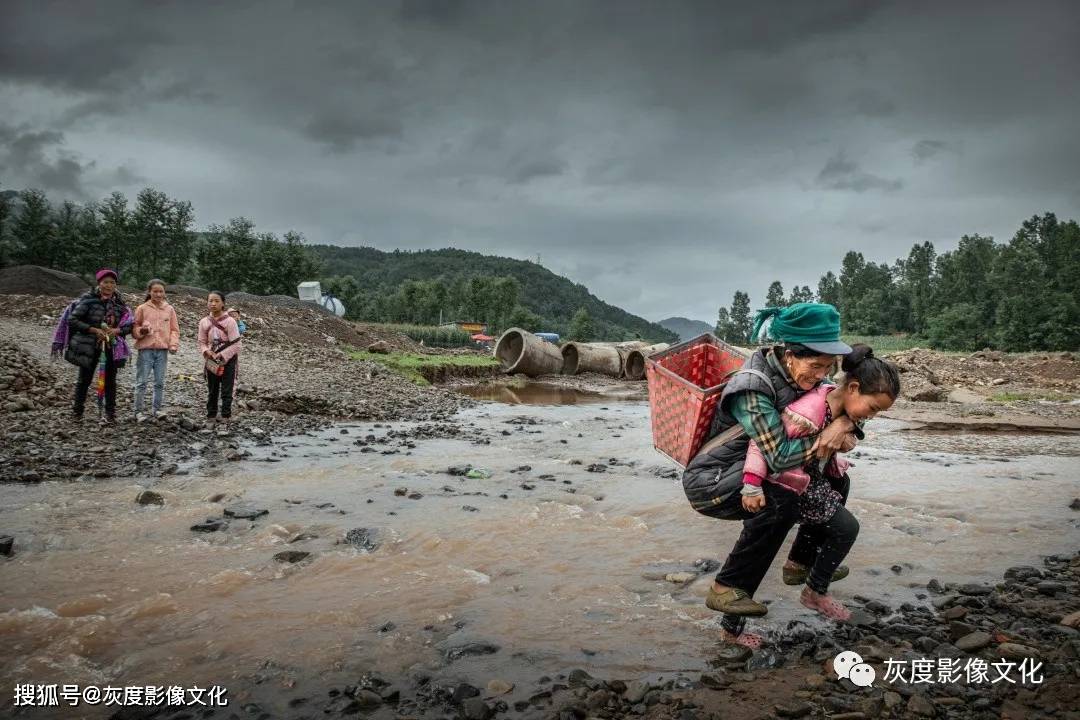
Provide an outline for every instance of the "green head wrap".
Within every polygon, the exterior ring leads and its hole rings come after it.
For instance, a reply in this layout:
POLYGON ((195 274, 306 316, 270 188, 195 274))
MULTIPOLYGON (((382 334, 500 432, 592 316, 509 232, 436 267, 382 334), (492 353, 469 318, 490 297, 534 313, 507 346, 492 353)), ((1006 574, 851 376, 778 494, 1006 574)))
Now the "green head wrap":
POLYGON ((851 352, 851 348, 840 340, 840 317, 838 311, 832 305, 820 303, 798 303, 785 307, 770 307, 759 311, 755 318, 751 339, 758 338, 761 332, 774 340, 800 344, 824 354, 841 355, 851 352))

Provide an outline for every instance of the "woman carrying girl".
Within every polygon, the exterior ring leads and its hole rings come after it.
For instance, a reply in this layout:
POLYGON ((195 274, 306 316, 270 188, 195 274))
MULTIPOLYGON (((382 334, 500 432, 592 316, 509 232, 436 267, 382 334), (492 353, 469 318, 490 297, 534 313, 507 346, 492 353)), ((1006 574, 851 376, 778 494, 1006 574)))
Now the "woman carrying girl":
MULTIPOLYGON (((827 582, 845 576, 847 570, 838 564, 854 541, 857 525, 828 525, 846 500, 850 482, 845 473, 825 477, 821 462, 828 462, 837 451, 850 451, 861 432, 854 419, 864 420, 869 407, 882 410, 884 400, 877 391, 881 384, 841 385, 851 398, 851 415, 846 400, 831 408, 832 418, 821 417, 820 432, 804 437, 788 437, 781 413, 793 403, 820 386, 839 356, 852 354, 852 348, 841 342, 839 314, 830 304, 799 303, 786 308, 769 308, 758 314, 754 335, 765 325, 769 336, 781 344, 758 349, 726 385, 716 410, 713 427, 714 436, 688 465, 683 477, 684 490, 694 509, 713 518, 743 521, 743 530, 709 592, 706 606, 724 613, 722 639, 751 647, 760 647, 762 637, 743 632, 744 617, 765 615, 768 607, 752 599, 792 526, 802 523, 784 570, 785 583, 802 585, 812 573, 816 583, 810 587, 817 596, 826 595, 827 582), (803 520, 802 495, 778 482, 755 483, 743 472, 750 443, 762 454, 769 476, 802 466, 810 477, 820 474, 825 484, 808 482, 805 494, 815 500, 825 495, 825 508, 803 520), (837 566, 818 582, 834 560, 837 566), (872 402, 861 396, 873 388, 872 402), (818 565, 826 546, 833 548, 818 565), (826 522, 808 522, 815 517, 825 518, 826 522)), ((808 595, 805 601, 821 612, 836 611, 833 603, 808 595)), ((899 384, 893 367, 883 370, 875 364, 873 376, 883 372, 897 382, 886 381, 887 395, 899 384)))

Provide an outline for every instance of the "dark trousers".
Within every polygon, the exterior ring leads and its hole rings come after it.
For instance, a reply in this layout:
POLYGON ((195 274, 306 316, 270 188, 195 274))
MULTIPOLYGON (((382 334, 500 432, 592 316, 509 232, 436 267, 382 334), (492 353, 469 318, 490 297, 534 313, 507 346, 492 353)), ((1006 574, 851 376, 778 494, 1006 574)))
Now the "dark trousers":
POLYGON ((840 565, 854 544, 860 529, 858 521, 846 507, 840 507, 826 523, 804 526, 824 535, 816 556, 811 564, 807 565, 810 569, 810 574, 806 584, 813 590, 821 594, 827 593, 833 574, 840 565))
MULTIPOLYGON (((75 414, 81 416, 84 411, 89 388, 96 378, 101 353, 99 349, 90 367, 79 366, 79 373, 75 389, 73 410, 75 414)), ((117 367, 110 350, 106 355, 104 399, 106 416, 114 416, 116 407, 116 387, 117 367)))
MULTIPOLYGON (((766 496, 766 507, 757 513, 750 513, 741 508, 741 495, 734 493, 716 508, 714 515, 728 519, 742 519, 744 528, 715 580, 721 585, 738 588, 753 597, 791 529, 799 520, 799 495, 774 483, 766 482, 761 486, 766 496)), ((814 569, 835 528, 825 525, 802 524, 789 554, 790 561, 814 569)), ((744 619, 738 616, 725 615, 721 626, 735 634, 741 631, 744 619)), ((846 475, 839 479, 829 479, 833 486, 843 497, 846 504, 850 486, 850 479, 846 475)), ((829 579, 854 542, 852 537, 846 549, 826 576, 829 579)), ((828 555, 830 564, 836 556, 839 546, 828 555)), ((859 531, 855 521, 855 535, 859 531)))
POLYGON ((219 397, 221 410, 220 416, 225 419, 230 418, 233 399, 233 390, 238 360, 234 355, 225 365, 223 374, 219 376, 204 370, 207 381, 208 389, 208 396, 206 410, 208 419, 218 417, 219 397))

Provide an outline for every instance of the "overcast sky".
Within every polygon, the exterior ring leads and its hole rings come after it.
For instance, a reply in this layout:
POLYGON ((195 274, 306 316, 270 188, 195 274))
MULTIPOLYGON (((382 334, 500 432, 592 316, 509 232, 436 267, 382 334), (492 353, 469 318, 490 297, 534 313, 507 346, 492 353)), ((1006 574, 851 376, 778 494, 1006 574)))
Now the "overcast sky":
POLYGON ((0 185, 6 188, 42 187, 53 199, 96 200, 117 189, 132 197, 147 184, 193 203, 199 228, 243 215, 270 232, 298 229, 312 242, 408 249, 452 247, 540 261, 612 303, 652 320, 678 315, 709 321, 739 288, 760 307, 770 280, 811 285, 850 248, 889 263, 922 240, 950 250, 965 232, 1008 239, 1026 217, 1049 210, 1068 218, 1080 218, 1080 2, 759 2, 495 1, 245 2, 7 2, 0 7, 0 185))

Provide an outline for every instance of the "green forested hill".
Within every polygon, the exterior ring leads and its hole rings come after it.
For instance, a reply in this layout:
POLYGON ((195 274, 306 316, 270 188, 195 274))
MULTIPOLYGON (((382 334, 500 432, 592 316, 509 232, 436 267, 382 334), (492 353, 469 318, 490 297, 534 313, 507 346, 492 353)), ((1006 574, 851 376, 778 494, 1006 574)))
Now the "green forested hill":
POLYGON ((370 247, 310 246, 323 263, 323 284, 344 300, 352 315, 365 320, 436 323, 440 310, 444 320, 480 320, 504 329, 508 325, 523 325, 531 331, 551 331, 567 335, 573 316, 584 308, 592 324, 591 339, 608 340, 642 339, 673 342, 677 337, 667 329, 595 298, 584 286, 557 275, 536 263, 454 249, 384 252, 370 247))

